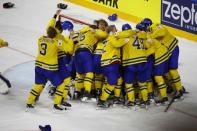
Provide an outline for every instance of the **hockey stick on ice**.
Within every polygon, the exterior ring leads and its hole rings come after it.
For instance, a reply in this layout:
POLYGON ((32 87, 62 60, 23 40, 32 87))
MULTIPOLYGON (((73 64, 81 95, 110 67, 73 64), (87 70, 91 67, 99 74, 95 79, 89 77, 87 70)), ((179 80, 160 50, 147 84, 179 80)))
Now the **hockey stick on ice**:
POLYGON ((10 81, 0 74, 0 79, 4 81, 7 85, 10 89, 11 88, 11 84, 10 81))
MULTIPOLYGON (((176 94, 171 100, 164 111, 165 112, 167 112, 170 107, 173 103, 177 97, 176 94)), ((182 87, 183 88, 182 91, 183 94, 188 94, 189 92, 184 89, 186 88, 182 87)))
POLYGON ((91 26, 92 24, 85 22, 75 18, 65 15, 61 14, 60 17, 68 19, 74 22, 86 25, 91 26))
POLYGON ((169 103, 165 109, 164 112, 167 112, 170 107, 173 103, 176 98, 176 96, 174 96, 169 103))

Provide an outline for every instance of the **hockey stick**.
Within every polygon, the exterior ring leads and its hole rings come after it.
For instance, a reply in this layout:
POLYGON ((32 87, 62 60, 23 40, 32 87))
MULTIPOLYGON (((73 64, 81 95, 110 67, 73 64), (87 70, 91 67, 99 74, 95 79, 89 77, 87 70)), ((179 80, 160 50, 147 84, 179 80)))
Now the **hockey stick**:
POLYGON ((188 90, 187 92, 184 86, 182 86, 183 95, 184 94, 189 94, 188 90))
POLYGON ((9 88, 11 88, 11 84, 10 81, 0 74, 0 79, 1 79, 6 83, 9 88))
POLYGON ((92 24, 85 22, 75 18, 65 15, 61 14, 60 17, 68 19, 76 23, 78 23, 86 25, 91 26, 92 24))
MULTIPOLYGON (((167 112, 170 107, 173 103, 174 101, 177 97, 176 94, 171 100, 164 111, 165 112, 167 112)), ((188 90, 187 92, 186 90, 183 86, 182 89, 183 87, 182 92, 184 94, 189 94, 188 90)))
POLYGON ((174 96, 169 103, 165 109, 164 112, 167 112, 170 107, 173 103, 176 98, 176 96, 174 96))

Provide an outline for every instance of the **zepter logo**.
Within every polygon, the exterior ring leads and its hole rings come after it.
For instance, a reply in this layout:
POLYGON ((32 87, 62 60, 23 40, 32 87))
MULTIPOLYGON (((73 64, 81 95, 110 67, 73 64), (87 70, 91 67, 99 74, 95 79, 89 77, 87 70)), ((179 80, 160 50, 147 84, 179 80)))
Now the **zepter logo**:
POLYGON ((178 28, 185 31, 190 32, 194 34, 197 34, 197 4, 191 0, 181 0, 183 1, 177 0, 162 0, 162 13, 161 20, 162 24, 168 25, 173 27, 178 28))

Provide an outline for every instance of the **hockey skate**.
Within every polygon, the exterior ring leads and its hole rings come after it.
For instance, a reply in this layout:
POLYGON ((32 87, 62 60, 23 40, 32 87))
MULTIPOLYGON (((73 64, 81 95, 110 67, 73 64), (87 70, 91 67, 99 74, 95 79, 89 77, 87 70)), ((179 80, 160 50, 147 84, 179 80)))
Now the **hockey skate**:
POLYGON ((68 109, 60 105, 54 104, 53 108, 55 112, 56 111, 61 111, 66 110, 68 109))
POLYGON ((136 98, 135 101, 135 106, 140 106, 141 103, 140 99, 136 98))
POLYGON ((26 108, 25 112, 29 112, 30 110, 34 110, 36 108, 31 104, 26 104, 26 108))
POLYGON ((181 100, 183 100, 184 99, 183 92, 181 89, 180 91, 175 93, 174 100, 175 102, 181 100))
POLYGON ((115 104, 119 105, 124 104, 124 100, 119 97, 114 97, 113 102, 113 104, 115 104))
POLYGON ((90 93, 86 91, 84 91, 83 96, 81 99, 82 102, 88 102, 88 101, 91 97, 90 98, 90 93))
POLYGON ((169 103, 168 99, 169 98, 165 97, 161 99, 156 101, 155 102, 157 106, 164 105, 168 105, 169 103))
POLYGON ((146 109, 147 110, 148 109, 148 105, 150 105, 150 102, 148 101, 141 101, 140 106, 142 108, 146 109))
POLYGON ((97 105, 99 108, 104 109, 109 108, 110 107, 110 103, 109 103, 106 101, 100 100, 99 98, 97 105))
POLYGON ((127 101, 125 104, 126 107, 132 109, 132 110, 136 110, 136 103, 131 101, 127 101))
POLYGON ((71 104, 65 101, 63 101, 62 100, 61 105, 67 107, 71 107, 71 104))
POLYGON ((153 103, 155 103, 154 96, 154 94, 153 93, 149 93, 148 96, 148 100, 150 104, 153 103))
POLYGON ((72 100, 80 100, 82 97, 82 93, 78 91, 74 91, 73 95, 72 100))
POLYGON ((94 102, 98 101, 97 100, 97 92, 96 91, 98 90, 93 89, 92 91, 91 89, 90 96, 90 100, 94 102))

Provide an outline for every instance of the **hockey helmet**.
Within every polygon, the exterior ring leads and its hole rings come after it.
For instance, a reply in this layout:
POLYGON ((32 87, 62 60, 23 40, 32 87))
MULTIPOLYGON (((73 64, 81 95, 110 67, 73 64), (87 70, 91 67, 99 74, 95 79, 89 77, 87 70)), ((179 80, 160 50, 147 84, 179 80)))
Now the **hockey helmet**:
POLYGON ((122 25, 122 31, 131 29, 133 28, 129 25, 131 24, 125 23, 127 24, 122 25))

